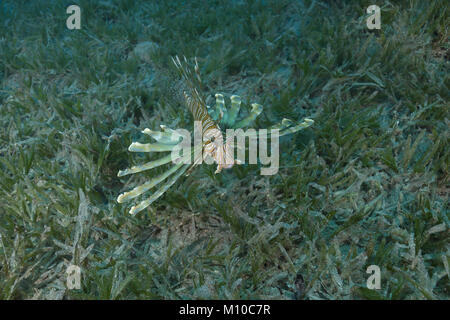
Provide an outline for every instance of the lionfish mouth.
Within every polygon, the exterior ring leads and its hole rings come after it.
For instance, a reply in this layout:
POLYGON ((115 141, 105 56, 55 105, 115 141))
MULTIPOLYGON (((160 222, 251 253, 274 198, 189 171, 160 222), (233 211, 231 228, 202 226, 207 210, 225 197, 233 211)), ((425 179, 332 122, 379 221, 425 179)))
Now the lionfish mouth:
POLYGON ((203 159, 212 158, 217 165, 217 170, 216 168, 215 174, 220 173, 222 169, 227 169, 232 168, 237 161, 234 160, 234 149, 230 139, 224 143, 223 135, 219 128, 215 128, 210 130, 206 133, 204 137, 203 152, 203 159))

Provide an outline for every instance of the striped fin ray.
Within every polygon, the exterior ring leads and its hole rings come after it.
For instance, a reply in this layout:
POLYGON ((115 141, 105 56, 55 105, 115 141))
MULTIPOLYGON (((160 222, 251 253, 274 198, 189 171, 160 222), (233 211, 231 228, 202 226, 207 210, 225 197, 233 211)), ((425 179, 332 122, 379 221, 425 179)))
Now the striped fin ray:
POLYGON ((241 99, 240 97, 236 95, 232 95, 231 98, 231 107, 228 113, 227 121, 227 125, 230 126, 234 125, 235 122, 237 118, 239 111, 240 111, 241 99))
POLYGON ((129 146, 128 150, 131 152, 163 152, 170 151, 176 146, 174 145, 160 143, 150 144, 151 143, 143 144, 138 142, 134 142, 129 146))
POLYGON ((213 120, 218 122, 220 121, 219 116, 220 118, 220 114, 216 112, 216 108, 215 107, 211 107, 207 105, 207 110, 209 114, 213 120))
POLYGON ((149 181, 131 190, 131 191, 120 194, 117 200, 120 203, 127 201, 136 197, 147 191, 155 186, 161 182, 174 173, 183 166, 182 162, 175 165, 166 171, 157 176, 153 178, 149 181))
POLYGON ((199 92, 197 88, 201 85, 201 79, 199 73, 197 60, 195 60, 195 68, 196 76, 193 75, 191 71, 187 65, 187 60, 184 56, 185 66, 184 67, 177 55, 176 58, 172 58, 173 62, 182 76, 186 85, 188 89, 183 92, 185 97, 188 96, 191 98, 194 103, 187 105, 192 114, 195 120, 200 121, 203 119, 197 117, 205 113, 207 114, 206 104, 203 98, 199 92))
POLYGON ((196 121, 200 121, 202 125, 202 131, 204 135, 209 129, 215 128, 218 128, 216 124, 212 119, 208 113, 206 108, 202 107, 202 106, 199 101, 195 100, 195 98, 190 96, 185 92, 185 96, 186 102, 189 108, 193 114, 194 118, 196 121))
POLYGON ((188 63, 186 58, 184 56, 184 62, 185 66, 184 67, 177 55, 176 58, 172 58, 173 62, 181 74, 189 90, 183 92, 187 106, 193 116, 194 120, 202 122, 202 131, 204 135, 209 129, 215 128, 219 129, 216 124, 212 119, 208 112, 206 104, 203 98, 198 91, 197 87, 201 85, 201 79, 199 73, 199 69, 197 60, 195 58, 195 67, 194 65, 195 77, 187 65, 188 63))
POLYGON ((168 163, 172 161, 172 155, 170 154, 162 158, 152 161, 146 163, 142 165, 138 165, 124 170, 120 170, 118 173, 118 177, 122 177, 123 176, 140 172, 161 166, 168 163))
MULTIPOLYGON (((268 128, 267 130, 269 131, 273 129, 275 129, 279 130, 279 137, 289 134, 291 134, 301 130, 307 128, 313 124, 314 124, 314 120, 307 118, 305 118, 302 122, 298 123, 286 118, 284 118, 281 122, 268 128)), ((247 132, 246 135, 250 138, 258 137, 258 132, 256 129, 253 134, 251 132, 247 132)))
POLYGON ((234 125, 235 128, 240 128, 249 126, 259 115, 262 111, 263 109, 262 105, 255 103, 252 104, 252 109, 247 117, 243 119, 234 125))
POLYGON ((307 128, 313 124, 314 124, 314 120, 305 117, 303 121, 299 123, 295 123, 291 120, 284 118, 281 123, 282 124, 278 124, 270 128, 271 129, 280 129, 279 136, 283 136, 289 134, 294 133, 300 130, 307 128))
POLYGON ((216 93, 218 94, 215 94, 216 101, 214 113, 217 115, 219 123, 221 121, 225 123, 229 122, 228 121, 228 114, 225 104, 224 98, 222 94, 216 93))
POLYGON ((142 133, 143 133, 150 136, 154 139, 159 143, 164 144, 178 144, 182 139, 182 135, 181 135, 174 130, 170 129, 166 129, 166 127, 162 125, 161 128, 162 126, 163 131, 154 131, 147 128, 142 131, 142 133))
POLYGON ((189 167, 191 165, 186 165, 178 164, 180 165, 180 170, 163 184, 160 187, 157 191, 153 193, 150 197, 145 200, 142 201, 138 204, 130 209, 129 213, 133 215, 141 211, 147 207, 155 201, 165 193, 178 179, 189 167))

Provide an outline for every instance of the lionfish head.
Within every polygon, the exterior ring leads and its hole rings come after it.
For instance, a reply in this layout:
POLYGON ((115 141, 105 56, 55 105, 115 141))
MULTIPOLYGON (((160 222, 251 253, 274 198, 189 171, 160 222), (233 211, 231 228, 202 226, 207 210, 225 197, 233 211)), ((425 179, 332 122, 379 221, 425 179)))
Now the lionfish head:
POLYGON ((209 130, 204 134, 203 139, 204 146, 203 150, 203 154, 204 158, 211 157, 217 165, 216 174, 220 172, 223 169, 228 169, 232 167, 236 162, 233 156, 234 150, 231 139, 228 139, 224 144, 223 134, 219 128, 214 128, 209 130))

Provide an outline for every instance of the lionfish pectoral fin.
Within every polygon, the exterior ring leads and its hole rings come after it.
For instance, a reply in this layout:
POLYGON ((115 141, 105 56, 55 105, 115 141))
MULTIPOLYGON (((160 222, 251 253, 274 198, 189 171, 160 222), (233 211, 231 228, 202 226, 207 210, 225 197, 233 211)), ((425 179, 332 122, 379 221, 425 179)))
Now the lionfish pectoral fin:
POLYGON ((219 115, 216 111, 216 109, 208 105, 206 106, 207 110, 208 114, 209 114, 213 121, 218 121, 219 119, 219 115))
POLYGON ((240 97, 236 95, 232 95, 230 99, 231 99, 231 107, 228 113, 227 123, 225 124, 230 127, 234 125, 238 114, 240 110, 241 100, 241 98, 240 97))
POLYGON ((281 126, 279 129, 279 136, 283 136, 289 134, 291 134, 309 127, 314 124, 314 120, 313 120, 309 118, 303 118, 305 119, 301 122, 296 124, 292 121, 288 119, 283 119, 281 126))
POLYGON ((186 171, 186 176, 189 176, 200 163, 201 165, 202 159, 203 161, 202 154, 202 145, 200 144, 196 145, 195 145, 192 152, 191 153, 191 157, 195 158, 194 159, 192 163, 192 164, 189 165, 186 171))
POLYGON ((128 150, 131 152, 161 152, 172 151, 176 145, 159 143, 151 144, 150 143, 144 144, 138 142, 134 142, 129 146, 128 150))
POLYGON ((241 128, 249 126, 261 113, 263 109, 263 106, 259 104, 253 103, 252 105, 252 109, 249 115, 248 116, 237 123, 236 123, 234 127, 237 128, 241 128))
POLYGON ((130 191, 120 194, 117 200, 120 203, 127 201, 136 197, 147 191, 155 186, 180 169, 183 165, 183 163, 179 163, 174 166, 161 174, 155 177, 149 181, 141 185, 136 187, 130 191))
POLYGON ((174 130, 168 129, 164 126, 162 126, 162 131, 154 131, 147 128, 142 131, 142 133, 143 133, 150 136, 154 139, 159 143, 172 145, 180 143, 183 137, 182 135, 178 133, 174 130))
POLYGON ((120 170, 118 173, 118 177, 120 177, 131 174, 136 173, 155 168, 156 167, 161 166, 168 163, 172 161, 172 155, 170 154, 162 158, 152 161, 146 163, 142 165, 133 166, 133 167, 125 169, 126 170, 120 170))
POLYGON ((215 114, 217 115, 217 119, 215 119, 219 122, 225 122, 226 124, 228 117, 228 113, 225 107, 225 103, 224 98, 222 94, 216 93, 218 94, 215 94, 216 101, 215 108, 215 114))
POLYGON ((166 182, 161 185, 159 189, 155 192, 148 198, 147 199, 142 201, 138 204, 130 209, 129 213, 133 215, 141 211, 147 207, 155 201, 165 193, 180 177, 188 168, 190 166, 185 164, 181 168, 176 174, 171 177, 166 182))

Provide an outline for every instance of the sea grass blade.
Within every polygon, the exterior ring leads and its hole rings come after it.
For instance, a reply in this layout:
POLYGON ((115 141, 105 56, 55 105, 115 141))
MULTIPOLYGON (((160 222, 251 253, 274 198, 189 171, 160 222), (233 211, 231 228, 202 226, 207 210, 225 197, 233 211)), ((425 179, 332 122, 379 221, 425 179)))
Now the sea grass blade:
POLYGON ((178 172, 163 184, 160 187, 156 192, 151 195, 148 199, 141 201, 138 205, 134 206, 130 209, 129 213, 133 215, 141 211, 147 207, 155 201, 165 193, 178 179, 184 172, 188 169, 189 165, 184 165, 178 172))

